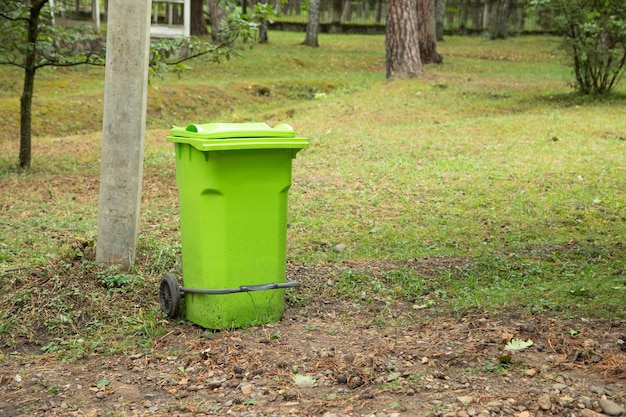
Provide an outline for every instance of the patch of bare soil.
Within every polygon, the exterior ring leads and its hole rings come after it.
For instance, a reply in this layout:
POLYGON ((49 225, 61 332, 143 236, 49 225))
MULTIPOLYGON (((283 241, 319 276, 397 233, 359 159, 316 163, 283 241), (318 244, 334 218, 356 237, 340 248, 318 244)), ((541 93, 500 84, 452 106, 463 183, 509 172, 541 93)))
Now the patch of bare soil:
MULTIPOLYGON (((318 265, 309 267, 289 265, 290 277, 320 288, 300 306, 289 306, 281 322, 240 330, 209 332, 190 324, 170 323, 168 333, 154 340, 150 354, 140 351, 118 354, 92 353, 68 364, 46 355, 27 360, 11 356, 0 364, 0 416, 326 416, 441 416, 445 417, 488 416, 512 416, 521 417, 559 415, 588 417, 623 414, 626 400, 626 324, 619 320, 556 319, 543 316, 519 317, 514 313, 495 317, 479 312, 461 317, 446 315, 430 316, 409 303, 360 302, 349 299, 330 298, 322 288, 332 284, 333 266, 318 265), (519 351, 504 350, 506 343, 515 338, 534 341, 532 347, 519 351)), ((371 269, 381 267, 361 262, 350 267, 371 269)), ((438 267, 435 259, 419 268, 438 267)))

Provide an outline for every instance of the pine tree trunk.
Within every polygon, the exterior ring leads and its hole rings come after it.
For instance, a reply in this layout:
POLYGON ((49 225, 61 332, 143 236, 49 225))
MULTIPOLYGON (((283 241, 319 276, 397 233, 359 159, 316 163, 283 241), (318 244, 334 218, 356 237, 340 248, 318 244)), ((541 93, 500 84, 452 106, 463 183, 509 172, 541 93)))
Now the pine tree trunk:
POLYGON ((378 0, 376 1, 375 12, 375 22, 376 24, 380 24, 382 20, 382 16, 384 7, 383 0, 378 0))
POLYGON ((191 0, 190 7, 191 20, 190 25, 190 34, 196 36, 207 35, 208 33, 204 14, 203 7, 204 0, 191 0))
POLYGON ((435 13, 436 41, 443 41, 444 35, 445 16, 446 4, 446 0, 435 0, 435 13))
POLYGON ((387 80, 416 77, 421 75, 422 69, 419 47, 419 37, 417 29, 417 7, 416 0, 389 0, 387 4, 386 47, 386 76, 387 80))
POLYGON ((320 0, 310 0, 309 8, 308 23, 306 29, 306 36, 303 44, 308 46, 317 47, 319 46, 318 39, 319 18, 320 6, 320 0))
POLYGON ((332 33, 341 33, 342 29, 341 25, 341 21, 343 9, 343 4, 342 0, 331 0, 331 24, 329 32, 332 33))
POLYGON ((436 49, 436 31, 434 10, 435 4, 435 0, 417 0, 417 6, 416 10, 417 14, 417 25, 419 33, 419 42, 420 56, 422 64, 441 63, 443 59, 436 49))
POLYGON ((509 12, 510 0, 500 0, 493 4, 492 2, 492 7, 495 8, 493 15, 494 16, 492 25, 491 26, 492 39, 503 39, 507 37, 508 33, 508 27, 507 27, 509 12))
POLYGON ((209 18, 211 30, 211 38, 214 43, 218 43, 222 40, 219 31, 226 26, 226 16, 223 8, 219 5, 217 0, 208 0, 208 6, 209 18))
POLYGON ((353 19, 351 19, 352 15, 352 1, 350 0, 344 0, 343 10, 341 20, 343 22, 349 22, 353 19))
POLYGON ((461 0, 459 8, 460 8, 459 25, 459 27, 461 34, 466 34, 468 16, 469 12, 469 6, 468 1, 470 0, 461 0))

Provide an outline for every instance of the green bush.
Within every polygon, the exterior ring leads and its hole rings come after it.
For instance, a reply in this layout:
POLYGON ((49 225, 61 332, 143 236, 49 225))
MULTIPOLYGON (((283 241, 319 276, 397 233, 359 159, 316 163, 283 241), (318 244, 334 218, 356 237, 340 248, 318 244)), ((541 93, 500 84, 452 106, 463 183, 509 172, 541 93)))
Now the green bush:
POLYGON ((559 31, 564 37, 562 45, 568 59, 573 67, 576 80, 576 86, 579 91, 584 94, 602 95, 610 92, 618 83, 623 75, 626 68, 626 2, 622 0, 535 0, 531 2, 537 7, 548 12, 546 16, 550 21, 550 26, 559 31))

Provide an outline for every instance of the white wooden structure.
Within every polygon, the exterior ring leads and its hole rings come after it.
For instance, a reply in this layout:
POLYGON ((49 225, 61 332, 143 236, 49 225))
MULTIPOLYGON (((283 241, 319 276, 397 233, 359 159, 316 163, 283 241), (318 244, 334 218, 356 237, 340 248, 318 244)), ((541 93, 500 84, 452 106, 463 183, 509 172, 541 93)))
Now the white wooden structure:
MULTIPOLYGON (((150 36, 153 38, 165 38, 190 37, 191 0, 152 0, 150 36)), ((92 21, 96 30, 100 29, 101 23, 100 16, 102 0, 90 0, 91 6, 92 21)), ((50 6, 54 7, 56 0, 49 0, 50 6)), ((53 24, 56 17, 53 15, 53 24)), ((61 4, 62 0, 58 0, 61 4)))
POLYGON ((152 20, 150 32, 151 37, 158 38, 165 38, 186 37, 190 37, 190 8, 191 10, 190 0, 152 0, 152 20))

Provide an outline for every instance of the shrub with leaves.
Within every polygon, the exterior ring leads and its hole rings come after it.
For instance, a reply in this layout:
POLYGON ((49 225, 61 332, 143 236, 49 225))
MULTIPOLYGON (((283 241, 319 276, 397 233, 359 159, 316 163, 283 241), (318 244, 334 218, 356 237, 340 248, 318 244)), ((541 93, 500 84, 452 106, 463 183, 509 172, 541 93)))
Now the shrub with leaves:
POLYGON ((574 70, 577 89, 584 94, 602 95, 610 92, 618 83, 623 75, 626 68, 626 2, 622 0, 533 0, 532 4, 545 12, 551 26, 564 36, 562 47, 574 70))

